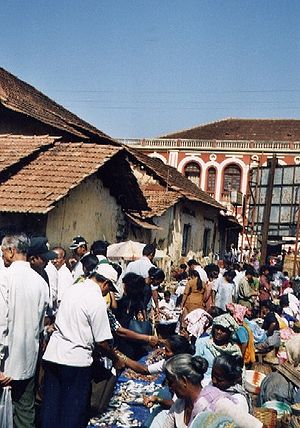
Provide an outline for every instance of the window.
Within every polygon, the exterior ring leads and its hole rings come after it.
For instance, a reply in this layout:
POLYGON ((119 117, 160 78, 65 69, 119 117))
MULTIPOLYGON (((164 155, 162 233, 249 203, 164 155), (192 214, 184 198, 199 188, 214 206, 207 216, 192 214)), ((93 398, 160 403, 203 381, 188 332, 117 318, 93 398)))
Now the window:
POLYGON ((184 224, 183 232, 182 249, 181 254, 182 256, 186 256, 188 252, 190 247, 191 233, 191 225, 189 224, 184 224))
POLYGON ((224 187, 223 185, 224 192, 229 192, 233 190, 237 190, 238 191, 240 190, 241 180, 241 169, 236 165, 232 164, 228 166, 227 166, 224 171, 224 187))
POLYGON ((185 177, 186 177, 199 187, 200 185, 200 177, 201 173, 200 166, 195 162, 189 162, 185 167, 184 173, 185 177))
POLYGON ((207 176, 207 191, 211 193, 213 193, 215 192, 216 178, 216 169, 213 167, 212 167, 208 169, 207 176))
POLYGON ((211 236, 211 230, 210 228, 206 228, 204 229, 203 240, 203 252, 204 256, 208 256, 209 250, 210 252, 211 236))

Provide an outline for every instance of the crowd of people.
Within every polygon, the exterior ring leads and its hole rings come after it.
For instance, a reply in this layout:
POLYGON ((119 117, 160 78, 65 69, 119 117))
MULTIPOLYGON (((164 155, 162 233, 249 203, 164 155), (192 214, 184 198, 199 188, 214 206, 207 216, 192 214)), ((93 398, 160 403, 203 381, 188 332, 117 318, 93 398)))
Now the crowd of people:
MULTIPOLYGON (((154 264, 155 246, 150 244, 145 245, 140 259, 131 262, 124 268, 106 258, 108 243, 102 240, 94 241, 90 247, 84 237, 77 235, 66 249, 59 246, 49 249, 46 237, 29 237, 24 234, 10 234, 3 237, 1 247, 4 264, 0 271, 0 356, 1 360, 0 385, 3 391, 9 388, 12 397, 14 426, 18 428, 40 427, 45 428, 85 428, 90 417, 105 411, 112 395, 118 374, 127 368, 144 375, 164 372, 166 383, 159 393, 145 398, 145 406, 159 405, 159 409, 143 426, 174 428, 224 426, 247 428, 263 427, 262 422, 253 416, 253 402, 244 387, 244 373, 256 360, 256 356, 274 350, 276 356, 285 340, 287 355, 297 366, 300 352, 294 345, 299 318, 299 298, 287 273, 274 266, 245 263, 231 256, 205 266, 193 259, 181 264, 173 274, 177 285, 172 287, 165 284, 165 273, 154 264), (175 321, 172 333, 162 338, 156 331, 160 321, 174 317, 175 321), (151 364, 142 364, 139 360, 157 347, 164 358, 151 364), (67 250, 72 251, 72 257, 67 259, 67 250)), ((267 380, 260 399, 264 402, 284 393, 269 387, 267 380)), ((300 402, 300 393, 295 389, 289 401, 300 402)))

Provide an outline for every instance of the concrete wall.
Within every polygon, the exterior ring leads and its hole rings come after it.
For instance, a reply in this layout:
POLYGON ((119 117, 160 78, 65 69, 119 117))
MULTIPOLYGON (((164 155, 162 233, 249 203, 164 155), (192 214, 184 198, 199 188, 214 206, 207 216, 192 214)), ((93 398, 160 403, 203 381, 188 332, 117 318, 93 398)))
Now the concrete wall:
POLYGON ((205 227, 211 228, 211 249, 214 241, 215 252, 219 247, 219 238, 217 230, 217 211, 212 208, 206 207, 201 204, 194 202, 185 201, 178 203, 174 206, 168 209, 164 215, 154 218, 155 223, 163 229, 161 230, 152 232, 152 240, 156 239, 159 249, 161 249, 170 256, 172 260, 176 263, 182 258, 181 252, 182 248, 184 224, 189 224, 191 228, 190 238, 188 248, 188 254, 200 255, 203 248, 203 237, 205 227), (214 229, 216 225, 216 232, 214 235, 214 229))
POLYGON ((116 200, 110 195, 109 190, 103 186, 102 182, 98 179, 94 175, 86 180, 80 185, 70 192, 69 196, 58 203, 56 208, 49 213, 46 231, 50 245, 61 245, 67 249, 74 236, 81 235, 85 237, 90 244, 97 239, 105 239, 112 243, 117 241, 117 237, 121 237, 125 223, 121 207, 117 205, 116 200))

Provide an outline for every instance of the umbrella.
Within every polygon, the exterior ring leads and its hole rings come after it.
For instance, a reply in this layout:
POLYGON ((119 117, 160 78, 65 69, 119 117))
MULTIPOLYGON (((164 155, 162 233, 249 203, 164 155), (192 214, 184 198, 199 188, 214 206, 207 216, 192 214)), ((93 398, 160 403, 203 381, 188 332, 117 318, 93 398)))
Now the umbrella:
MULTIPOLYGON (((109 245, 107 251, 107 257, 110 259, 118 259, 122 258, 126 260, 133 260, 138 259, 142 256, 142 252, 145 244, 129 240, 130 241, 122 242, 118 243, 109 245)), ((162 250, 156 250, 155 258, 162 258, 165 256, 162 250)))

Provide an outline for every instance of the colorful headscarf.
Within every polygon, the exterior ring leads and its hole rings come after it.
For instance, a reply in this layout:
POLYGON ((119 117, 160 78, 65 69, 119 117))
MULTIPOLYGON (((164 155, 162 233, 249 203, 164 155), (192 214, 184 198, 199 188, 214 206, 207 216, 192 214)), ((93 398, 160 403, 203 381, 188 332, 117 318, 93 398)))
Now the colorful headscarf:
POLYGON ((238 330, 239 326, 235 320, 230 314, 226 313, 216 317, 213 320, 213 326, 219 325, 220 326, 224 328, 229 330, 232 333, 238 330))
POLYGON ((190 428, 238 428, 238 427, 231 417, 211 412, 207 411, 209 412, 203 412, 197 415, 190 426, 190 428))

